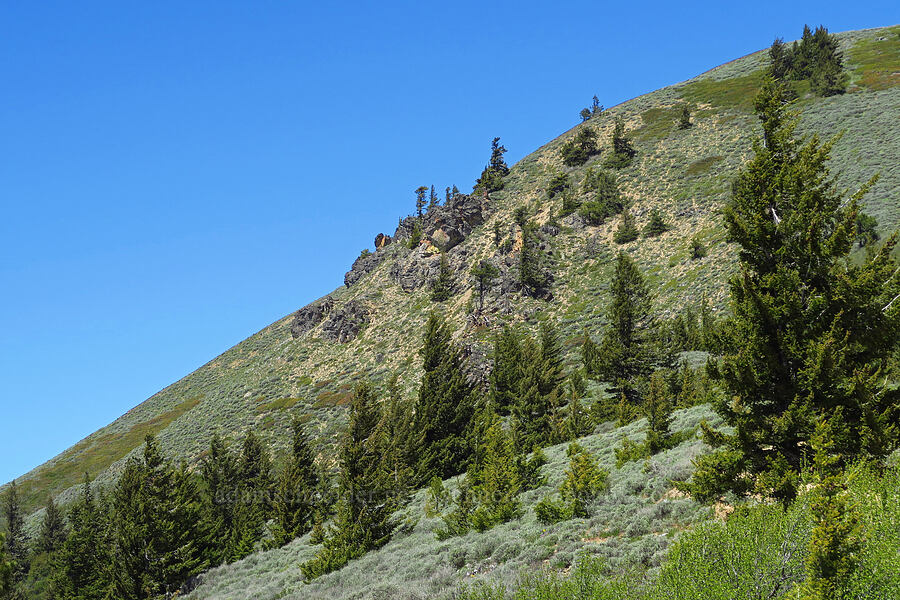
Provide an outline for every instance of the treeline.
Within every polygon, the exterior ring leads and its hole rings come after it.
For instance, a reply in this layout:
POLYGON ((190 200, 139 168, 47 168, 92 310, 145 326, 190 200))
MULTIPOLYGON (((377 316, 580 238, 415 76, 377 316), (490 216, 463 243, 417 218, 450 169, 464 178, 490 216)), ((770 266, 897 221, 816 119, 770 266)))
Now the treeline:
POLYGON ((817 27, 814 32, 805 24, 800 41, 787 46, 781 38, 776 38, 769 50, 770 65, 767 73, 776 81, 808 81, 813 92, 821 96, 831 96, 846 92, 847 76, 843 69, 843 59, 837 38, 822 26, 817 27))

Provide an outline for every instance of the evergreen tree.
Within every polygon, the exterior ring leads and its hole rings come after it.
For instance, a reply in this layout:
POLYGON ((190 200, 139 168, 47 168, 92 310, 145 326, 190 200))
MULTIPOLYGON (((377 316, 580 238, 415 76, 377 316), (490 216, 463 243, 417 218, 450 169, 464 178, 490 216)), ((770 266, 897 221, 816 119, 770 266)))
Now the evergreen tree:
POLYGON ((632 382, 651 373, 655 363, 651 342, 656 324, 650 313, 651 305, 650 291, 637 265, 626 252, 619 252, 617 258, 611 285, 612 296, 607 311, 610 324, 600 346, 601 366, 600 371, 617 389, 625 394, 632 403, 638 399, 632 382))
POLYGON ((431 291, 431 299, 435 302, 443 302, 447 300, 452 296, 453 284, 453 272, 449 264, 446 254, 442 252, 440 258, 439 268, 437 277, 432 284, 431 291))
POLYGON ((592 115, 591 116, 591 112, 589 108, 583 108, 579 113, 582 119, 582 123, 590 119, 592 115))
POLYGON ((54 501, 53 496, 48 496, 44 514, 41 523, 38 537, 36 543, 36 551, 50 554, 54 553, 59 550, 67 537, 67 527, 62 513, 54 501))
POLYGON ((669 230, 669 227, 658 210, 656 209, 652 209, 650 215, 650 219, 644 230, 644 237, 656 237, 669 230))
POLYGON ((839 43, 835 36, 829 34, 827 29, 821 26, 816 28, 812 38, 813 42, 814 62, 813 71, 811 75, 811 86, 814 93, 825 97, 845 93, 847 77, 843 70, 842 54, 839 50, 839 43))
POLYGON ((689 106, 686 104, 682 106, 679 118, 678 124, 678 128, 682 130, 689 129, 693 124, 691 121, 691 114, 689 106))
POLYGON ((624 122, 621 118, 617 118, 615 124, 612 136, 612 143, 613 153, 604 165, 610 168, 622 168, 631 164, 636 152, 626 134, 624 127, 624 122))
POLYGON ((13 564, 13 579, 16 583, 23 578, 28 569, 28 541, 24 526, 24 517, 18 493, 18 487, 14 479, 8 486, 3 495, 2 502, 2 512, 6 529, 6 543, 5 548, 13 564))
POLYGON ((696 234, 691 241, 690 252, 691 260, 695 260, 705 258, 707 251, 701 240, 696 234))
POLYGON ((603 112, 604 108, 599 102, 599 99, 595 94, 592 99, 591 112, 591 116, 599 116, 603 112))
POLYGON ((564 173, 558 173, 552 177, 548 184, 546 192, 548 199, 552 199, 557 195, 562 193, 569 189, 568 175, 564 173))
POLYGON ((539 386, 539 391, 544 397, 562 398, 562 386, 565 379, 563 371, 563 351, 557 328, 546 321, 541 323, 539 332, 541 344, 540 353, 540 362, 541 374, 539 386))
POLYGON ((710 371, 728 393, 714 405, 734 434, 705 430, 706 438, 719 451, 699 459, 693 481, 684 487, 701 499, 713 499, 729 489, 737 493, 757 493, 787 501, 794 498, 809 441, 817 422, 827 419, 833 431, 835 455, 841 465, 858 456, 882 458, 896 445, 899 391, 883 387, 879 375, 888 363, 900 331, 900 312, 889 303, 896 290, 892 277, 897 268, 891 255, 897 239, 894 235, 880 251, 860 266, 850 265, 846 259, 852 247, 859 200, 869 187, 865 186, 847 201, 835 188, 826 166, 833 141, 822 143, 816 136, 802 142, 793 137, 796 118, 786 111, 783 86, 768 79, 757 97, 756 107, 763 126, 763 140, 754 144, 754 156, 739 173, 724 215, 729 239, 740 244, 740 273, 731 279, 731 310, 726 353, 710 371))
POLYGON ((586 329, 583 334, 584 341, 583 342, 581 352, 585 373, 590 378, 596 379, 601 376, 602 371, 600 350, 598 346, 593 340, 586 329))
POLYGON ((629 210, 625 210, 622 214, 622 218, 618 226, 613 235, 613 241, 617 244, 623 244, 631 242, 635 240, 639 237, 639 232, 634 220, 634 218, 629 210))
POLYGON ((670 432, 670 427, 672 420, 672 408, 667 384, 663 375, 660 371, 656 371, 651 377, 645 405, 645 411, 648 421, 646 444, 649 455, 653 455, 666 448, 670 432))
POLYGON ((590 157, 599 153, 600 149, 597 143, 597 134, 595 130, 588 126, 584 126, 578 132, 573 139, 562 145, 561 152, 564 164, 568 166, 579 166, 584 164, 590 157))
POLYGON ((421 351, 423 359, 423 373, 415 411, 416 430, 419 434, 418 482, 425 482, 436 476, 445 479, 464 470, 471 450, 467 437, 474 410, 474 395, 463 369, 463 360, 460 352, 452 342, 450 329, 446 322, 435 313, 431 313, 426 323, 423 347, 421 351))
POLYGON ((517 466, 517 458, 513 443, 508 433, 504 431, 499 418, 495 415, 489 418, 490 425, 487 429, 484 441, 483 460, 470 469, 471 479, 477 482, 477 495, 482 500, 471 516, 472 526, 479 531, 485 531, 500 523, 506 522, 519 516, 520 512, 520 504, 517 498, 522 486, 517 466))
POLYGON ((532 223, 527 223, 522 231, 522 245, 519 256, 519 275, 524 291, 531 296, 539 296, 551 285, 552 277, 546 270, 546 260, 541 249, 536 225, 532 223))
POLYGON ((405 497, 415 482, 416 452, 417 433, 413 430, 414 415, 412 402, 403 398, 398 379, 394 374, 386 385, 387 398, 381 412, 381 418, 375 430, 375 441, 381 460, 379 467, 387 478, 398 497, 405 497))
POLYGON ((515 422, 518 443, 520 448, 527 449, 544 445, 550 437, 551 429, 550 413, 551 409, 551 398, 542 392, 542 388, 546 383, 541 349, 530 337, 526 337, 522 346, 522 374, 519 384, 518 397, 512 409, 515 422))
POLYGON ((421 224, 419 220, 416 220, 413 224, 413 229, 411 233, 407 244, 410 249, 414 249, 418 247, 421 242, 423 234, 421 224))
POLYGON ((338 501, 334 523, 323 543, 323 547, 313 559, 300 565, 305 577, 309 580, 342 567, 350 561, 384 545, 390 538, 395 525, 390 516, 397 507, 396 499, 391 493, 389 482, 384 477, 378 466, 380 459, 374 434, 380 418, 374 392, 369 384, 364 383, 357 386, 351 403, 348 430, 340 447, 340 468, 338 501))
POLYGON ((769 75, 774 79, 779 80, 786 80, 792 72, 792 53, 785 45, 782 38, 776 38, 773 42, 769 50, 769 59, 770 63, 768 71, 769 75))
POLYGON ((503 157, 508 150, 499 143, 500 138, 496 137, 492 140, 491 149, 491 156, 489 164, 485 168, 475 184, 475 191, 486 194, 502 189, 504 185, 503 178, 509 174, 509 169, 503 157))
POLYGON ((497 334, 494 341, 493 366, 489 379, 490 398, 496 411, 502 415, 509 414, 510 409, 517 401, 524 366, 521 345, 521 335, 509 325, 505 325, 501 331, 497 334))
POLYGON ((589 199, 583 202, 579 210, 579 215, 592 225, 600 225, 608 218, 619 213, 625 208, 618 187, 615 176, 607 171, 588 168, 582 183, 582 193, 587 195, 589 199))
POLYGON ((438 206, 439 204, 438 196, 437 195, 433 184, 430 189, 429 198, 428 208, 430 210, 438 206))
POLYGON ((314 456, 300 420, 294 416, 291 423, 292 436, 291 441, 291 453, 278 479, 272 510, 274 521, 272 547, 280 547, 309 531, 312 527, 313 514, 317 504, 316 494, 319 482, 317 470, 314 461, 314 456))
POLYGON ((239 504, 238 499, 239 488, 237 462, 220 436, 216 433, 211 439, 209 453, 202 459, 200 471, 203 484, 203 521, 215 549, 211 557, 211 564, 217 565, 228 560, 227 551, 228 542, 232 537, 234 526, 234 509, 239 504))
POLYGON ((420 221, 423 215, 423 210, 426 205, 426 195, 428 192, 428 187, 424 186, 420 186, 415 189, 416 199, 415 203, 417 217, 420 221))
POLYGON ((445 188, 445 204, 449 203, 452 197, 451 194, 451 189, 449 186, 445 188))
POLYGON ((499 273, 499 270, 492 264, 486 260, 482 260, 470 270, 470 275, 474 278, 477 284, 479 303, 479 312, 483 309, 484 298, 493 281, 499 273))
POLYGON ((0 533, 0 598, 6 598, 11 592, 13 585, 12 577, 14 568, 9 556, 5 552, 5 534, 0 533))
POLYGON ((100 600, 106 597, 108 578, 108 567, 109 558, 107 541, 104 534, 104 516, 94 498, 88 477, 85 475, 80 497, 70 507, 68 516, 70 530, 60 549, 55 561, 56 566, 51 585, 54 597, 69 600, 100 600))
POLYGON ((501 224, 499 220, 495 220, 493 226, 493 240, 495 248, 500 248, 503 238, 501 230, 501 224))

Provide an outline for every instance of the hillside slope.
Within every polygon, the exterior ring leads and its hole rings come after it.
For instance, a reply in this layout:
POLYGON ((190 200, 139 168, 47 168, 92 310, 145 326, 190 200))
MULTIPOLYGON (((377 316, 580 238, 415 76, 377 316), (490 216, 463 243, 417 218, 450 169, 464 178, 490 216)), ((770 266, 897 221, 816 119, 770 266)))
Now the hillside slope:
MULTIPOLYGON (((408 220, 390 235, 394 242, 359 260, 345 285, 299 313, 278 320, 18 480, 27 509, 36 510, 49 493, 68 499, 85 472, 102 483, 112 481, 147 433, 156 433, 165 451, 192 461, 201 455, 216 431, 234 439, 252 427, 277 449, 287 442, 288 413, 306 419, 325 460, 329 460, 336 435, 345 424, 345 407, 354 382, 364 378, 380 379, 397 372, 405 389, 413 391, 418 379, 418 346, 426 313, 436 306, 429 298, 429 283, 436 274, 439 260, 435 246, 452 246, 447 254, 455 270, 455 295, 443 305, 478 371, 493 330, 502 322, 523 322, 529 327, 546 318, 558 322, 574 363, 583 330, 600 331, 615 245, 611 240, 617 218, 595 227, 573 216, 554 222, 562 207, 560 197, 547 200, 546 188, 552 176, 563 171, 577 188, 589 167, 600 165, 607 156, 615 118, 623 119, 638 153, 632 165, 617 172, 619 184, 642 228, 652 207, 663 212, 672 229, 658 237, 625 244, 658 291, 655 309, 664 316, 707 295, 721 308, 724 304, 724 284, 735 265, 734 248, 726 243, 718 214, 735 173, 746 158, 758 129, 751 100, 762 77, 766 53, 762 51, 736 60, 687 81, 635 98, 569 130, 513 165, 504 189, 486 198, 467 196, 431 213, 426 243, 411 251, 403 242, 410 233, 408 220), (552 268, 553 282, 544 298, 525 295, 515 280, 515 260, 520 243, 513 225, 513 210, 524 205, 541 227, 542 247, 552 268), (604 150, 579 168, 564 167, 560 147, 587 126, 597 131, 604 150), (484 313, 472 315, 473 293, 469 268, 482 258, 492 260, 504 273, 489 291, 484 313), (690 105, 695 126, 681 131, 674 125, 683 103, 690 105), (710 252, 703 260, 689 260, 689 243, 697 235, 710 252), (504 243, 498 249, 494 242, 496 223, 504 243)), ((851 78, 848 93, 824 99, 802 94, 800 132, 828 137, 845 132, 834 147, 832 168, 843 187, 854 189, 878 172, 881 178, 864 200, 865 211, 877 217, 881 234, 898 228, 900 218, 900 26, 838 34, 851 78)))

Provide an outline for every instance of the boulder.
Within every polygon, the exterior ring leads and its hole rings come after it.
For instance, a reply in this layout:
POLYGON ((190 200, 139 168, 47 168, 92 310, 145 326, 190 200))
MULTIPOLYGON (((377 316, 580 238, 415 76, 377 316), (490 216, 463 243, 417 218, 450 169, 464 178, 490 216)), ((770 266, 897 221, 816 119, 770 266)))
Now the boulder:
POLYGON ((360 300, 351 300, 332 312, 330 318, 322 325, 322 334, 327 339, 341 343, 346 343, 356 338, 364 325, 370 321, 370 311, 360 300))
POLYGON ((375 246, 376 250, 381 249, 392 243, 393 239, 392 237, 383 233, 379 233, 375 238, 375 246))
POLYGON ((310 304, 298 310, 294 315, 290 328, 291 334, 295 340, 318 325, 330 312, 334 306, 333 298, 326 297, 316 302, 310 304))
POLYGON ((345 286, 349 287, 361 279, 376 268, 385 257, 384 251, 377 251, 374 253, 370 253, 359 256, 354 262, 350 270, 345 274, 344 279, 345 286))

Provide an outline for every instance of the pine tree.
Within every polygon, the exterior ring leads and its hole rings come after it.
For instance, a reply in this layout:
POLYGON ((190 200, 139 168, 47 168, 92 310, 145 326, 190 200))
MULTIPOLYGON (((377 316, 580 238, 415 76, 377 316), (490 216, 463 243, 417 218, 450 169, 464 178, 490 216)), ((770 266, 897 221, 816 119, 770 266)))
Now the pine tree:
POLYGON ((426 205, 426 195, 428 192, 428 187, 424 186, 420 186, 415 189, 416 199, 415 204, 417 217, 420 221, 423 215, 423 210, 426 205))
POLYGON ((291 453, 278 479, 272 510, 274 521, 272 547, 281 547, 310 530, 312 526, 313 514, 317 504, 316 493, 319 484, 317 471, 314 461, 314 456, 300 420, 294 416, 291 423, 291 453))
POLYGON ((706 439, 719 451, 699 459, 693 483, 683 486, 700 499, 713 499, 729 489, 737 493, 758 493, 789 502, 796 495, 800 471, 815 424, 826 419, 834 431, 834 454, 842 465, 860 456, 882 458, 896 445, 899 391, 884 388, 878 376, 888 363, 900 331, 900 312, 889 303, 897 285, 891 280, 897 268, 891 254, 898 238, 894 235, 877 254, 858 267, 846 261, 853 244, 858 203, 868 185, 849 198, 837 191, 825 165, 834 141, 823 143, 815 136, 803 142, 793 137, 796 118, 786 110, 783 86, 768 79, 757 96, 756 107, 763 126, 763 139, 753 145, 755 155, 739 173, 724 213, 729 239, 740 244, 740 273, 731 279, 731 312, 725 354, 710 371, 723 385, 726 397, 713 406, 735 433, 729 435, 705 428, 706 439))
POLYGON ((546 271, 547 262, 540 247, 540 241, 535 223, 527 223, 522 230, 522 245, 519 255, 519 274, 524 292, 532 296, 540 296, 552 282, 552 276, 546 271))
POLYGON ((506 522, 519 516, 520 512, 520 504, 517 497, 522 487, 517 466, 517 459, 514 445, 508 433, 504 431, 499 418, 493 414, 484 440, 483 461, 475 466, 477 472, 477 492, 482 501, 471 517, 472 526, 478 531, 485 531, 500 523, 506 522))
POLYGON ((474 410, 474 394, 463 370, 463 360, 460 352, 452 342, 450 329, 446 322, 435 313, 431 313, 426 323, 423 347, 421 351, 423 359, 423 372, 415 412, 416 430, 419 434, 419 461, 417 469, 418 482, 425 483, 435 476, 445 479, 464 470, 471 451, 467 437, 474 410))
POLYGON ((656 237, 669 230, 669 227, 663 218, 660 212, 656 209, 652 209, 650 215, 650 219, 644 230, 644 236, 649 238, 652 237, 656 237))
POLYGON ((668 387, 661 371, 656 371, 651 377, 644 409, 648 420, 646 443, 647 450, 651 456, 666 448, 669 436, 672 419, 672 409, 668 387))
POLYGON ((617 389, 625 394, 630 402, 636 402, 637 396, 632 383, 639 378, 648 376, 652 371, 656 361, 651 343, 656 324, 650 313, 651 305, 650 291, 637 265, 626 252, 618 252, 611 287, 612 298, 607 309, 610 324, 604 335, 599 352, 602 361, 600 371, 617 389))
POLYGON ((557 328, 546 321, 541 323, 539 331, 541 345, 540 350, 541 375, 539 386, 540 393, 546 397, 562 397, 562 386, 565 380, 563 369, 563 351, 557 328))
POLYGON ((530 337, 526 337, 522 346, 522 373, 519 385, 518 397, 512 408, 518 439, 519 448, 526 449, 544 445, 550 437, 551 429, 550 415, 551 409, 551 398, 541 392, 546 383, 541 349, 530 337))
POLYGON ((605 163, 605 167, 617 169, 625 167, 631 164, 636 152, 627 136, 624 127, 624 122, 621 117, 616 119, 614 129, 612 136, 612 143, 613 153, 605 163))
POLYGON ((792 72, 792 54, 785 45, 782 38, 776 38, 773 42, 769 50, 769 59, 770 63, 768 71, 769 75, 776 80, 786 80, 792 72))
POLYGON ((452 296, 453 284, 453 272, 449 264, 446 253, 441 252, 438 275, 432 284, 431 293, 431 299, 435 302, 443 302, 447 300, 452 296))
POLYGON ((398 497, 405 497, 415 482, 416 450, 416 434, 413 430, 414 408, 411 402, 403 397, 397 376, 393 375, 386 385, 387 398, 381 412, 381 418, 375 430, 375 442, 381 459, 380 468, 387 478, 398 497))
POLYGON ((622 214, 622 218, 618 226, 613 235, 613 241, 617 244, 623 244, 631 242, 639 238, 639 232, 634 220, 634 218, 629 210, 625 210, 622 214))
POLYGON ((567 450, 567 454, 570 459, 570 464, 564 475, 565 477, 560 489, 563 500, 570 503, 572 517, 588 517, 587 505, 607 488, 608 472, 599 468, 595 460, 588 451, 576 443, 571 443, 567 450))
POLYGON ((18 487, 14 479, 8 486, 2 497, 2 512, 6 529, 6 543, 5 548, 11 559, 14 568, 13 575, 13 580, 18 583, 28 571, 28 540, 24 526, 24 517, 18 493, 18 487))
POLYGON ((602 376, 602 368, 600 351, 598 346, 593 340, 586 329, 583 334, 584 339, 581 350, 582 360, 585 372, 588 378, 596 379, 597 377, 602 376))
POLYGON ((13 565, 9 557, 6 553, 5 546, 5 534, 0 533, 0 598, 7 598, 12 591, 13 583, 13 565))
POLYGON ((489 379, 490 398, 498 414, 505 415, 509 414, 510 409, 517 401, 523 368, 523 360, 521 346, 521 335, 512 327, 506 324, 501 331, 495 336, 493 354, 493 366, 489 379))
POLYGON ((54 501, 53 496, 48 496, 48 498, 36 543, 36 547, 37 551, 49 554, 55 553, 63 544, 68 534, 66 524, 62 513, 54 501))
POLYGON ((695 260, 704 258, 707 253, 707 249, 703 244, 699 236, 695 235, 691 241, 690 252, 691 260, 695 260))
POLYGON ((583 202, 578 211, 580 216, 591 225, 600 225, 608 218, 619 213, 625 208, 620 194, 615 176, 607 171, 588 168, 582 183, 582 193, 588 195, 589 199, 583 202))
POLYGON ((389 541, 395 525, 390 516, 397 507, 396 499, 391 493, 390 484, 379 469, 379 458, 374 434, 380 417, 373 389, 366 382, 357 386, 351 403, 348 429, 340 448, 340 468, 338 501, 334 523, 323 543, 323 547, 313 559, 300 565, 305 577, 310 580, 339 568, 369 551, 380 547, 389 541))
POLYGON ((435 190, 435 188, 433 184, 430 189, 428 206, 429 210, 433 209, 439 205, 439 200, 435 190))
POLYGON ((591 116, 599 116, 603 112, 604 108, 599 102, 599 99, 595 94, 592 99, 591 112, 591 116))
POLYGON ((226 549, 234 528, 234 509, 238 504, 238 474, 236 461, 219 435, 215 433, 211 440, 208 454, 203 458, 200 469, 203 486, 203 503, 205 527, 216 550, 211 557, 212 564, 217 565, 227 561, 226 549))
POLYGON ((104 533, 104 517, 94 498, 88 478, 86 474, 80 496, 70 508, 68 517, 70 530, 60 549, 55 561, 55 570, 51 583, 51 588, 55 597, 70 600, 100 600, 106 597, 108 578, 108 546, 104 533))
POLYGON ((573 139, 562 145, 561 152, 564 164, 568 166, 579 166, 585 164, 590 157, 599 153, 600 149, 597 143, 597 134, 595 130, 588 126, 583 126, 578 132, 573 139))
POLYGON ((693 124, 691 121, 691 114, 689 106, 686 104, 682 106, 679 118, 678 124, 678 128, 682 130, 689 129, 693 124))
POLYGON ((493 240, 495 248, 500 248, 503 238, 500 221, 499 219, 494 221, 493 228, 493 240))
POLYGON ((274 482, 272 475, 271 460, 267 450, 258 436, 251 429, 246 435, 242 444, 242 450, 237 462, 237 480, 238 484, 237 497, 238 504, 235 508, 241 513, 234 519, 229 551, 229 562, 238 560, 253 551, 253 544, 263 536, 265 523, 268 519, 271 508, 271 499, 274 482))
POLYGON ((489 164, 485 168, 475 184, 475 191, 486 194, 502 189, 504 185, 503 178, 509 174, 509 169, 503 157, 508 150, 499 143, 500 137, 496 137, 492 140, 491 147, 491 156, 489 164))
POLYGON ((483 310, 484 298, 493 281, 499 273, 499 270, 492 264, 486 260, 482 260, 470 270, 470 275, 475 279, 477 286, 479 302, 479 311, 483 310))

